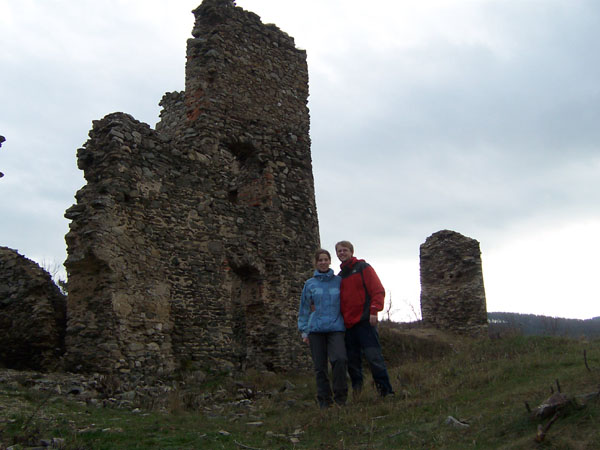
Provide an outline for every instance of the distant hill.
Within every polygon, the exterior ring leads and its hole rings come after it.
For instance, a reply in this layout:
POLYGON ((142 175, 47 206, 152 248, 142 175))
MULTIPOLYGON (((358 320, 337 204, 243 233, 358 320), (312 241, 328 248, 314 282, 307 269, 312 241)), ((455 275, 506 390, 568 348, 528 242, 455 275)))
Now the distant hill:
POLYGON ((491 333, 498 333, 513 330, 524 335, 552 336, 584 337, 589 338, 600 338, 600 316, 585 320, 560 318, 529 314, 524 314, 501 312, 488 312, 489 329, 491 333))

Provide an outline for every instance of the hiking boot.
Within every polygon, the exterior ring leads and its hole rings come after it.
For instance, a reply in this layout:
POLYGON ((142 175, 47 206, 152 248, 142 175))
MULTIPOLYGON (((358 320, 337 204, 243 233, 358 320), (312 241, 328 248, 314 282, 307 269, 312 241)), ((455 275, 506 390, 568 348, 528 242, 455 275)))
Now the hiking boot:
POLYGON ((377 391, 381 398, 382 397, 383 398, 387 396, 393 396, 395 395, 394 391, 386 389, 385 387, 379 384, 375 383, 375 386, 377 391))

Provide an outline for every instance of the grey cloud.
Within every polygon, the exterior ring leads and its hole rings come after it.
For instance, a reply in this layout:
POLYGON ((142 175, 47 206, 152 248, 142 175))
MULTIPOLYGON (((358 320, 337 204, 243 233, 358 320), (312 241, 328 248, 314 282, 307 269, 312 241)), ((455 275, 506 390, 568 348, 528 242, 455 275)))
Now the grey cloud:
MULTIPOLYGON (((336 64, 342 74, 336 78, 318 80, 311 86, 317 111, 313 115, 313 153, 316 167, 327 167, 315 175, 323 190, 318 197, 321 215, 324 209, 346 212, 360 205, 361 215, 354 219, 368 223, 364 230, 354 224, 357 233, 378 229, 372 239, 402 239, 402 235, 417 236, 447 225, 482 233, 509 227, 511 223, 554 213, 581 214, 597 203, 598 156, 600 101, 600 90, 596 87, 600 65, 594 55, 600 42, 600 28, 588 16, 575 16, 573 10, 546 8, 542 17, 522 3, 516 9, 495 18, 496 31, 507 34, 508 54, 497 53, 484 43, 466 45, 434 40, 418 48, 388 54, 364 53, 358 48, 353 60, 340 59, 336 64), (348 174, 345 182, 332 174, 337 170, 348 174)), ((331 223, 336 227, 344 227, 343 221, 331 212, 331 223)))

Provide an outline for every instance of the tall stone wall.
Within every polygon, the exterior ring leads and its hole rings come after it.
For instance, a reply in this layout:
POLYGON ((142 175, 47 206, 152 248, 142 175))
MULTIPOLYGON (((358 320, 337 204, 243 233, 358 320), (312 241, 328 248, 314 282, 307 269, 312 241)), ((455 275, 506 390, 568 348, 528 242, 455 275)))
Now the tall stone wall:
POLYGON ((305 52, 295 48, 293 39, 273 25, 263 25, 259 17, 236 6, 232 0, 206 0, 194 12, 196 19, 192 39, 188 40, 185 92, 167 93, 162 100, 161 120, 154 130, 126 114, 116 113, 94 122, 88 142, 78 152, 78 163, 88 183, 76 194, 77 203, 65 213, 72 222, 67 236, 69 289, 66 362, 74 369, 146 376, 171 373, 179 367, 286 369, 305 365, 309 358, 297 335, 296 313, 303 282, 311 273, 313 252, 319 243, 309 138, 308 79, 305 52))
POLYGON ((0 366, 17 369, 54 370, 60 367, 60 358, 64 352, 64 342, 66 323, 66 299, 52 280, 50 275, 37 264, 21 255, 15 250, 5 247, 0 247, 0 366))
POLYGON ((487 333, 487 312, 479 242, 453 231, 443 230, 431 235, 420 247, 421 309, 423 322, 439 328, 468 335, 481 335, 487 333))

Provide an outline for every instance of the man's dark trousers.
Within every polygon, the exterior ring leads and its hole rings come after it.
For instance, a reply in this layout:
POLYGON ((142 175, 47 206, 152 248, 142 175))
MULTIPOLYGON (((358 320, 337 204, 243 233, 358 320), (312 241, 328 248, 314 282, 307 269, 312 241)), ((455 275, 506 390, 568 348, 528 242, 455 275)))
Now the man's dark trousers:
POLYGON ((377 330, 375 327, 371 326, 368 320, 363 320, 351 328, 346 330, 345 338, 348 361, 348 372, 350 376, 353 390, 359 392, 362 388, 363 383, 362 362, 362 357, 363 351, 368 363, 375 383, 379 393, 383 396, 394 393, 393 392, 388 373, 382 353, 377 330))

